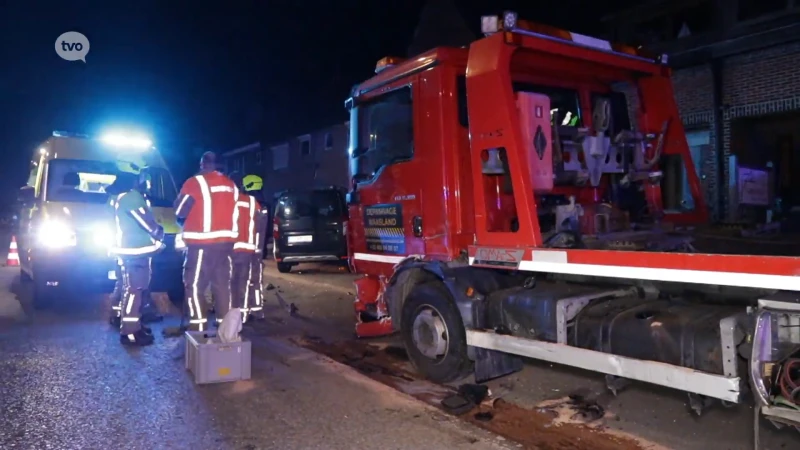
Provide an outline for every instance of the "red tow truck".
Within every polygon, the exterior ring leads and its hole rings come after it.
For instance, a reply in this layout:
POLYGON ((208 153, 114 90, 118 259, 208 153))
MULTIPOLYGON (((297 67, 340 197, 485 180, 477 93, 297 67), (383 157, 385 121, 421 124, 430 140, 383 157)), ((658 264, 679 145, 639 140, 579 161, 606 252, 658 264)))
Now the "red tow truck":
POLYGON ((362 338, 399 332, 414 366, 432 381, 454 381, 473 372, 478 382, 520 371, 524 357, 602 372, 615 394, 632 380, 686 391, 696 414, 718 400, 728 405, 742 402, 750 393, 761 411, 774 422, 798 427, 800 414, 800 257, 737 253, 733 245, 710 253, 697 244, 696 231, 709 228, 709 216, 676 104, 666 56, 647 56, 641 50, 517 19, 515 12, 481 18, 484 37, 463 48, 436 48, 410 59, 385 58, 378 63, 375 76, 354 87, 346 105, 351 115, 348 257, 352 269, 363 276, 356 281, 356 334, 362 338))

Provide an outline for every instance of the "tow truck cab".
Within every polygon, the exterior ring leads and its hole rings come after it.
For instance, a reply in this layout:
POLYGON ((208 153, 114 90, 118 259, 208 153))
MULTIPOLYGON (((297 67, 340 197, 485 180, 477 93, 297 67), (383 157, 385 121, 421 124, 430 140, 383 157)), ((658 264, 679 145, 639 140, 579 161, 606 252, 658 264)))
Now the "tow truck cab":
POLYGON ((116 280, 116 260, 107 253, 115 242, 116 228, 111 200, 105 189, 112 184, 119 172, 118 162, 135 163, 149 174, 149 187, 145 195, 157 221, 164 228, 167 248, 152 259, 154 277, 151 284, 153 290, 178 294, 182 288, 183 241, 175 239, 181 231, 174 214, 173 203, 177 193, 174 181, 162 157, 152 145, 127 145, 118 141, 95 139, 85 136, 57 132, 37 148, 32 159, 29 180, 19 191, 19 201, 21 205, 18 239, 22 279, 34 283, 34 306, 42 308, 69 297, 58 294, 64 290, 88 288, 110 293, 116 280))
MULTIPOLYGON (((640 50, 520 20, 513 13, 482 18, 485 37, 464 48, 437 48, 410 59, 385 58, 379 62, 374 77, 354 87, 346 105, 351 115, 349 216, 348 245, 352 270, 365 275, 357 281, 356 315, 358 336, 377 336, 399 330, 413 365, 434 381, 451 381, 474 371, 477 380, 486 380, 521 369, 521 356, 602 372, 615 393, 631 379, 688 391, 692 408, 699 414, 712 398, 736 404, 749 389, 748 376, 755 378, 760 404, 770 406, 779 385, 768 376, 773 363, 799 357, 800 335, 778 324, 800 324, 800 258, 764 255, 704 254, 696 250, 691 227, 708 225, 709 216, 674 97, 666 56, 647 56, 640 50), (768 328, 772 345, 751 340, 757 331, 768 328)), ((800 423, 796 413, 788 423, 800 423)))

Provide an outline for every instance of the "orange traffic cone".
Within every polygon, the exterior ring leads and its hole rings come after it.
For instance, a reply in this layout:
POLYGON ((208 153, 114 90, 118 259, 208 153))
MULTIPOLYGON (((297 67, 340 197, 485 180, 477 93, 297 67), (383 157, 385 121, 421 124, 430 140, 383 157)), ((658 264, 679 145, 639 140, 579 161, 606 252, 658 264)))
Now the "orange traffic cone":
POLYGON ((10 247, 8 253, 7 262, 7 266, 20 266, 20 261, 15 236, 12 236, 10 247))

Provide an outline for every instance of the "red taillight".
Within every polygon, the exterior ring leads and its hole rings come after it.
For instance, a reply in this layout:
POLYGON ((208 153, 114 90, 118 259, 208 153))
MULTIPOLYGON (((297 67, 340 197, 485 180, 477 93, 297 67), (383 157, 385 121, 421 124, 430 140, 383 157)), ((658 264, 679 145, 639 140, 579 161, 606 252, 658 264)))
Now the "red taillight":
POLYGON ((273 239, 277 240, 278 239, 280 238, 280 233, 279 228, 280 222, 278 218, 274 218, 273 221, 273 239))

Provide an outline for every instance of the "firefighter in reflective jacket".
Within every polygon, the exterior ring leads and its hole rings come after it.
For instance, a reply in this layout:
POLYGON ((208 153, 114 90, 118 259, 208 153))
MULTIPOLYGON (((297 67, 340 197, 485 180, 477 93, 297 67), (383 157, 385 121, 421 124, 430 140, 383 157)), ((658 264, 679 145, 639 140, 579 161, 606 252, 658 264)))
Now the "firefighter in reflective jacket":
POLYGON ((243 313, 243 322, 250 320, 260 320, 264 318, 262 299, 262 282, 263 264, 262 241, 264 233, 266 215, 264 213, 261 205, 253 194, 260 192, 263 184, 261 178, 255 175, 248 175, 242 178, 237 174, 232 176, 240 191, 237 207, 239 208, 239 236, 234 246, 233 290, 236 301, 235 306, 241 308, 243 313))
POLYGON ((115 218, 117 226, 116 244, 110 252, 120 259, 123 284, 123 296, 120 331, 120 341, 126 345, 148 345, 154 343, 152 333, 141 324, 141 307, 149 292, 151 273, 151 257, 164 248, 163 239, 165 230, 154 220, 150 208, 139 190, 138 174, 123 172, 117 176, 130 181, 121 181, 122 186, 130 185, 131 189, 118 195, 115 206, 115 218))
MULTIPOLYGON (((115 262, 115 284, 111 296, 112 314, 110 318, 110 322, 113 327, 119 328, 121 324, 121 313, 123 305, 123 295, 124 289, 122 271, 122 260, 118 258, 115 262)), ((110 185, 106 188, 106 192, 110 197, 109 204, 112 212, 116 211, 117 199, 120 194, 130 191, 134 187, 131 183, 136 181, 131 177, 119 177, 110 185)), ((163 317, 158 314, 149 291, 148 290, 141 306, 141 318, 140 320, 142 324, 163 320, 163 317)), ((146 193, 142 193, 149 209, 151 206, 147 197, 146 193)), ((149 328, 142 325, 142 329, 149 332, 149 328)))
POLYGON ((238 209, 236 205, 239 195, 239 191, 234 182, 217 170, 216 155, 210 151, 202 154, 199 174, 187 180, 182 187, 175 204, 176 215, 183 224, 183 239, 187 247, 183 278, 184 278, 185 296, 190 316, 190 330, 205 331, 208 320, 205 313, 205 303, 202 297, 210 283, 215 305, 216 321, 218 325, 232 306, 231 285, 233 266, 232 260, 234 244, 238 236, 238 209))

